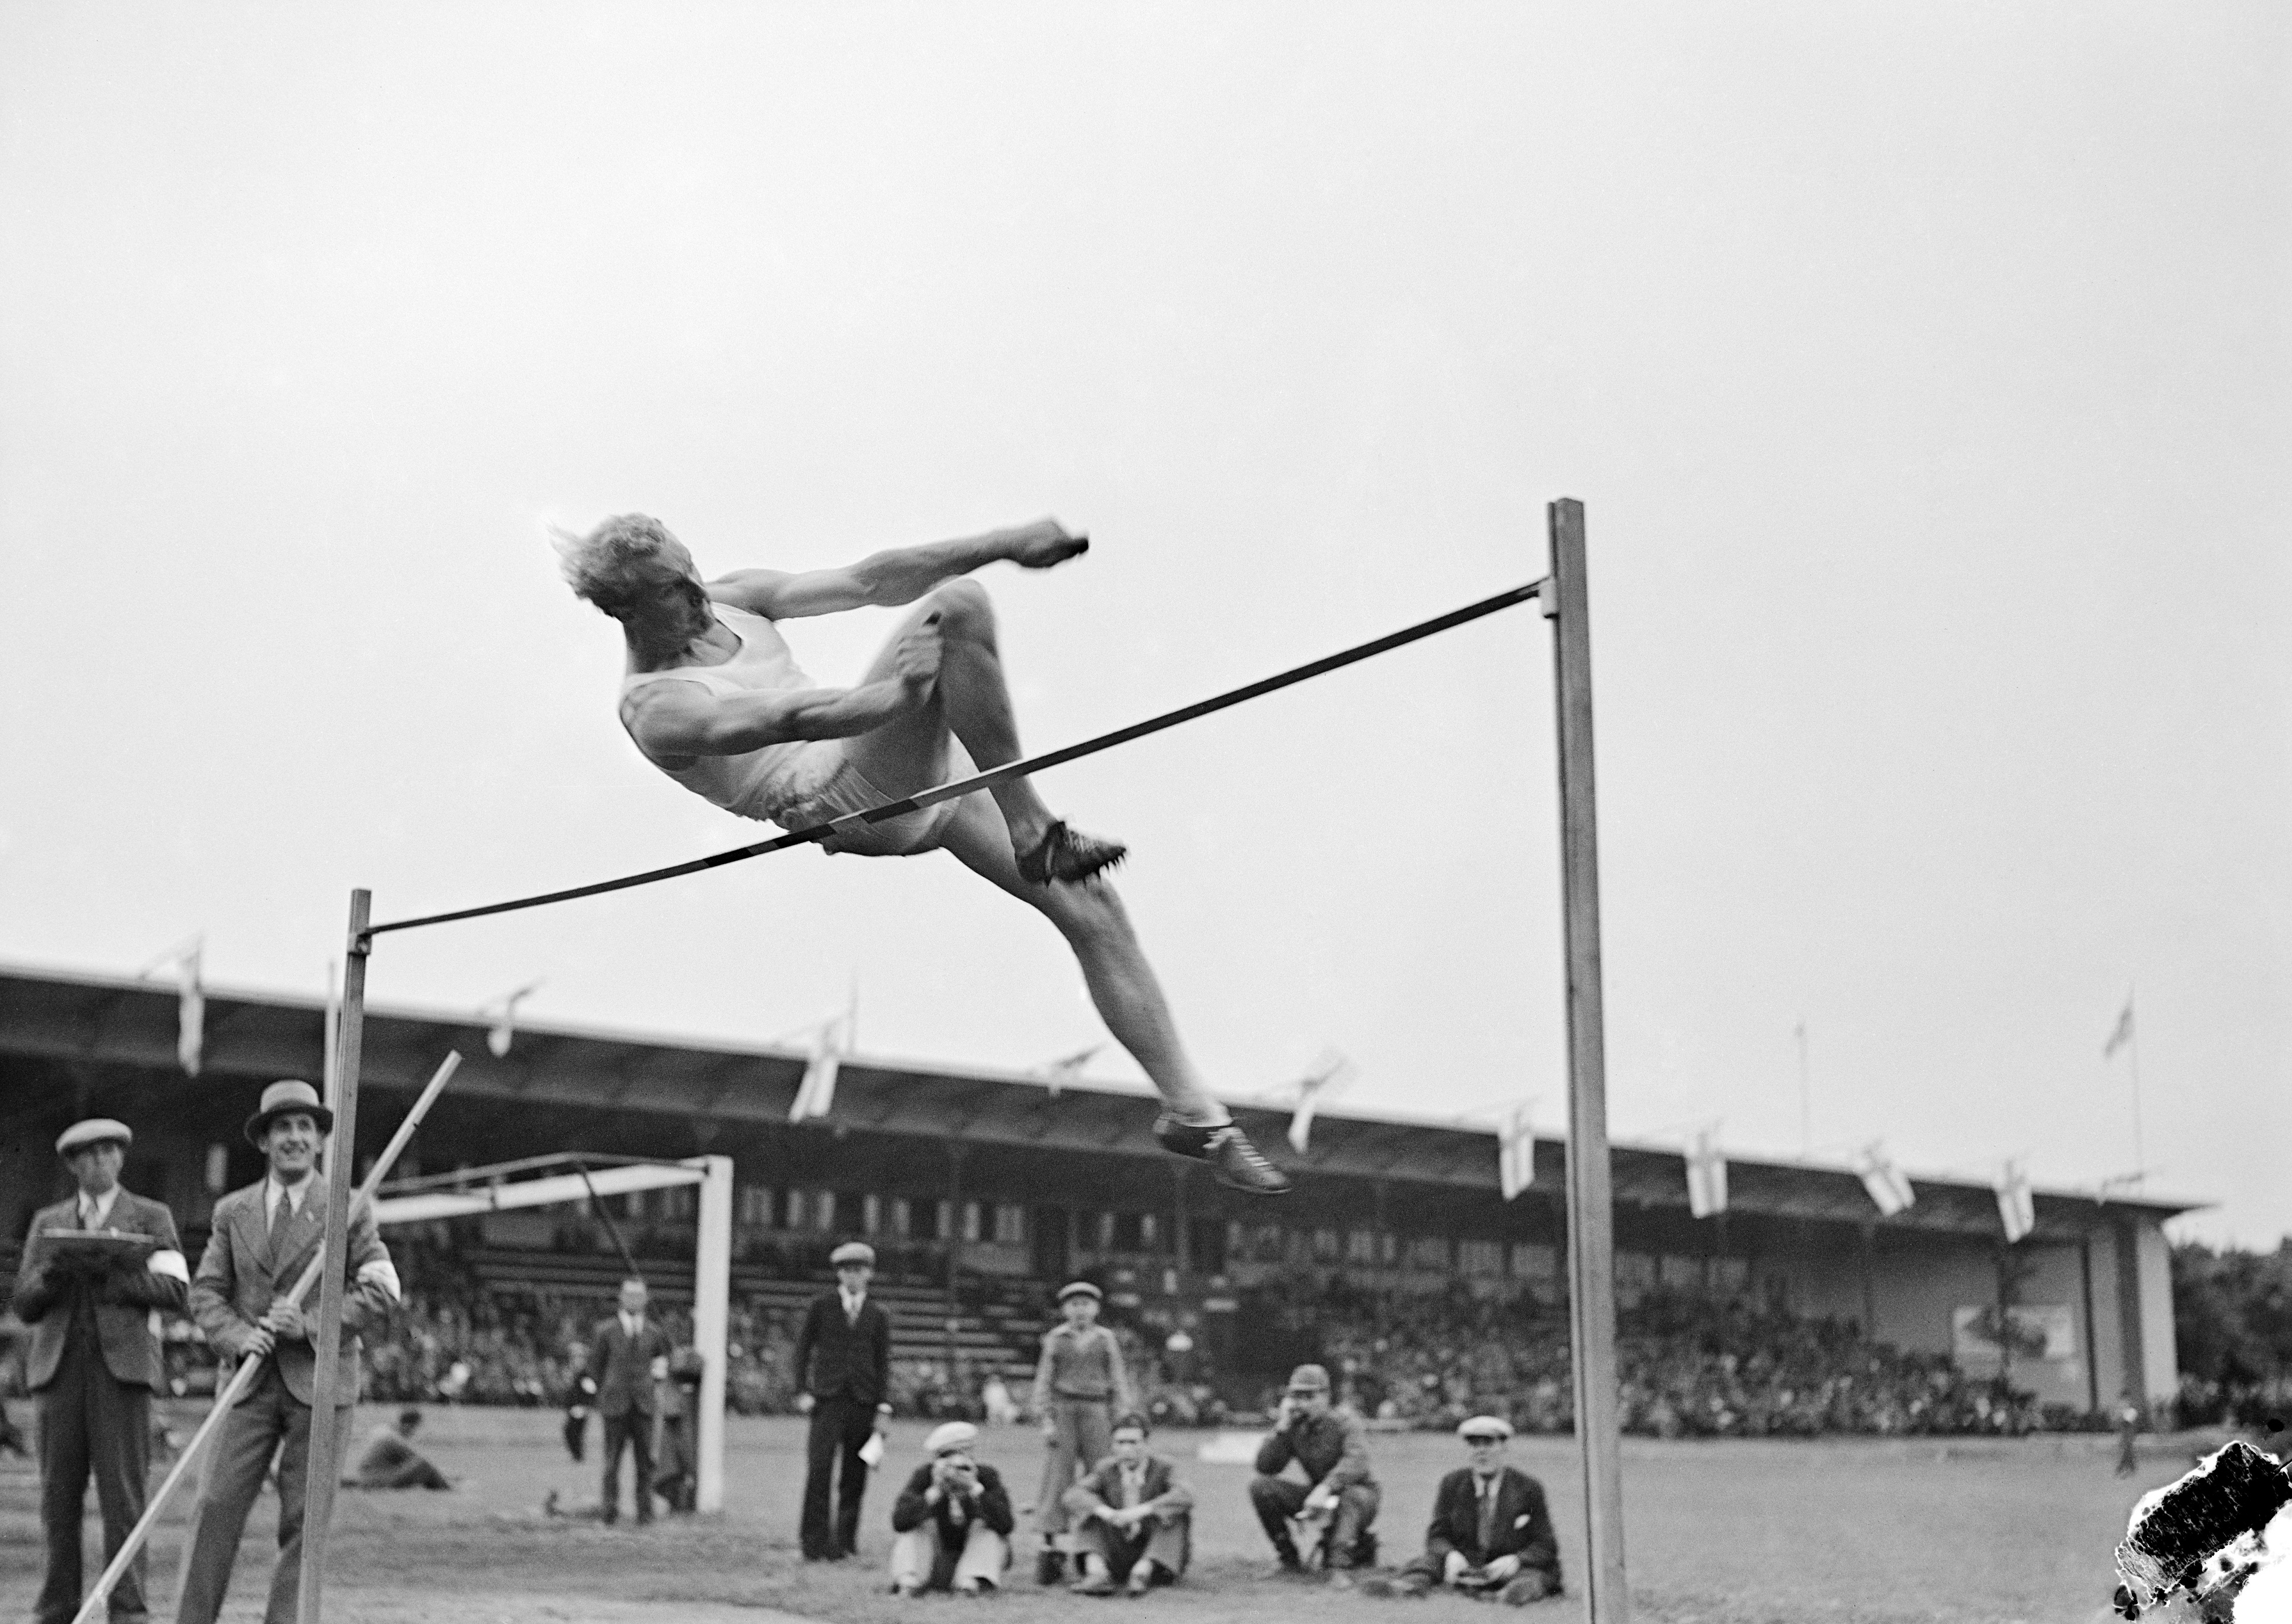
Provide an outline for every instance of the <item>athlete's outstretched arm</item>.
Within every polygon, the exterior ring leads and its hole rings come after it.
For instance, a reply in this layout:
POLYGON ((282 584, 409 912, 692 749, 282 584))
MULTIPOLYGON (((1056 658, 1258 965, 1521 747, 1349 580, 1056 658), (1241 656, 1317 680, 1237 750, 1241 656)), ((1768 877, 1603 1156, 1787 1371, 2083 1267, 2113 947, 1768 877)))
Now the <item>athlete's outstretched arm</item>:
POLYGON ((1053 567, 1087 550, 1087 537, 1069 533, 1056 521, 1045 519, 1029 525, 992 531, 976 537, 879 552, 847 567, 797 573, 757 570, 735 571, 706 585, 710 599, 775 619, 818 616, 865 606, 896 606, 913 602, 946 580, 967 574, 989 563, 1007 559, 1030 570, 1053 567))

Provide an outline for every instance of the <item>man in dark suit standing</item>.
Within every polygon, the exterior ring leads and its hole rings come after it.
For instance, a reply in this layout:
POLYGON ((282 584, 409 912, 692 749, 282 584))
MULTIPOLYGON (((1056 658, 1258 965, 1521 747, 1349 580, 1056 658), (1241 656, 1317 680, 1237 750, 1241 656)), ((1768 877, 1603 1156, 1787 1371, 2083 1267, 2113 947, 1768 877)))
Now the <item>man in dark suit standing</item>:
MULTIPOLYGON (((74 1196, 34 1216, 12 1304, 32 1330, 25 1378, 38 1399, 42 1519, 46 1546, 45 1577, 33 1612, 35 1624, 69 1624, 81 1602, 83 1506, 88 1477, 94 1476, 109 1562, 145 1509, 151 1391, 162 1382, 159 1313, 184 1308, 190 1276, 172 1216, 165 1206, 125 1192, 117 1180, 132 1131, 119 1121, 97 1118, 72 1125, 56 1143, 78 1187, 74 1196), (58 1253, 54 1231, 108 1231, 149 1238, 149 1248, 122 1248, 116 1256, 93 1259, 58 1253)), ((140 1555, 110 1596, 112 1619, 143 1620, 145 1561, 140 1555)))
POLYGON ((602 1421, 602 1475, 599 1519, 609 1525, 617 1520, 619 1462, 625 1449, 633 1451, 635 1520, 641 1527, 652 1522, 652 1431, 658 1406, 651 1373, 655 1358, 665 1359, 672 1350, 668 1337, 645 1318, 650 1293, 644 1280, 632 1276, 621 1282, 618 1312, 598 1322, 593 1333, 587 1373, 596 1386, 595 1408, 602 1421))
POLYGON ((1562 1593, 1561 1567, 1555 1534, 1541 1485, 1533 1477, 1505 1464, 1503 1456, 1513 1428, 1501 1418, 1480 1415, 1465 1421, 1457 1430, 1468 1450, 1469 1465, 1445 1476, 1439 1488, 1424 1553, 1405 1566, 1392 1580, 1375 1583, 1371 1594, 1422 1596, 1439 1587, 1518 1606, 1562 1593))
POLYGON ((191 1313, 211 1345, 227 1360, 256 1359, 261 1371, 222 1424, 205 1488, 194 1513, 176 1624, 214 1624, 226 1594, 247 1516, 278 1456, 278 1545, 265 1615, 266 1624, 293 1624, 296 1618, 311 1427, 332 1425, 339 1459, 352 1420, 361 1378, 359 1329, 383 1322, 400 1295, 397 1274, 369 1210, 353 1220, 347 1237, 333 1417, 314 1418, 317 1313, 286 1300, 296 1281, 321 1251, 328 1202, 328 1176, 317 1170, 320 1147, 335 1119, 309 1082, 288 1079, 268 1086, 245 1134, 264 1154, 269 1168, 262 1182, 227 1194, 215 1203, 208 1240, 188 1296, 191 1313))
POLYGON ((794 1364, 800 1388, 798 1408, 810 1418, 807 1473, 800 1531, 801 1550, 807 1560, 835 1560, 856 1554, 860 1508, 869 1466, 861 1451, 886 1424, 892 1407, 888 1402, 891 1329, 888 1314, 867 1297, 876 1254, 866 1242, 848 1241, 830 1254, 838 1278, 838 1289, 818 1296, 810 1305, 797 1341, 794 1364), (829 1513, 831 1477, 835 1476, 835 1510, 832 1530, 829 1513))

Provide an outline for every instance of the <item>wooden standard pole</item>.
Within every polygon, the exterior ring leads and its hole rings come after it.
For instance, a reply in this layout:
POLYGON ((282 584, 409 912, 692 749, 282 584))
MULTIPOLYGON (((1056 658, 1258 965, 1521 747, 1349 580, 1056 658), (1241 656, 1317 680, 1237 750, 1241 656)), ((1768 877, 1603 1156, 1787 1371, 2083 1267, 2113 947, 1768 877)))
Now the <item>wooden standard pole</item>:
POLYGON ((351 1186, 353 1181, 365 990, 369 946, 366 933, 370 918, 370 892, 359 888, 351 893, 338 1044, 335 1112, 326 1165, 327 1206, 320 1273, 298 1605, 298 1624, 321 1624, 323 1576, 333 1499, 340 1464, 342 1430, 335 1410, 351 1186))
POLYGON ((1571 1327, 1577 1428, 1584 1481, 1589 1557, 1586 1572, 1590 1624, 1626 1624, 1629 1606, 1625 1575, 1616 1359, 1611 1188, 1606 1111, 1590 650, 1583 504, 1565 497, 1549 505, 1551 570, 1540 599, 1554 632, 1570 1087, 1569 1127, 1566 1150, 1571 1327))

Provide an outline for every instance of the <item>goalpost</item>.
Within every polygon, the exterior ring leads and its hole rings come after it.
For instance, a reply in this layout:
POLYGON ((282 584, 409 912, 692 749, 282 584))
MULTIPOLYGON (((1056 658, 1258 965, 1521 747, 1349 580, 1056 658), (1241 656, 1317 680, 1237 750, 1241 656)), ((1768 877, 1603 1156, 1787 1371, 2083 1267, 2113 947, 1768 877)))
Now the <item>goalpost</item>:
MULTIPOLYGON (((722 1510, 724 1431, 733 1206, 733 1164, 730 1157, 711 1155, 664 1163, 637 1163, 486 1184, 483 1188, 424 1191, 376 1200, 373 1216, 380 1226, 441 1220, 661 1189, 698 1185, 692 1342, 703 1359, 695 1432, 696 1510, 711 1515, 722 1510)), ((458 1171, 449 1176, 457 1183, 497 1178, 510 1170, 533 1170, 537 1164, 529 1161, 458 1171)), ((542 1160, 565 1162, 577 1159, 569 1156, 542 1160)))

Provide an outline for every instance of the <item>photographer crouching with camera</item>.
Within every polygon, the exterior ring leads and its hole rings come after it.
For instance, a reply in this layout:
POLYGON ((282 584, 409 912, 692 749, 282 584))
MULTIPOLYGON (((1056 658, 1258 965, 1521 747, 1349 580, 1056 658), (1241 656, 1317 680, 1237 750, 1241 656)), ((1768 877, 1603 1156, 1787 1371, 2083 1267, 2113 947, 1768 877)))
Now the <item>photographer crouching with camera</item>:
POLYGON ((916 1469, 895 1501, 891 1520, 896 1536, 890 1561, 893 1593, 906 1597, 931 1589, 973 1596, 998 1589, 1010 1560, 1014 1518, 1008 1493, 994 1467, 977 1463, 970 1450, 979 1434, 971 1423, 956 1421, 938 1426, 925 1440, 930 1460, 916 1469))

